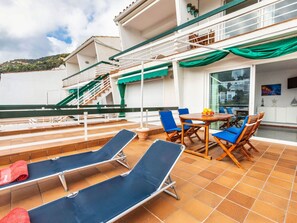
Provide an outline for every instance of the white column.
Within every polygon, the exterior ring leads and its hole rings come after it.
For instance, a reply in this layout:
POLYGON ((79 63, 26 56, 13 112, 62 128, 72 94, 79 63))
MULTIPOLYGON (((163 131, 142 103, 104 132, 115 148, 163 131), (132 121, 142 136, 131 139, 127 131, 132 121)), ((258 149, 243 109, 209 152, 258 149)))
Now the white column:
POLYGON ((173 61, 172 63, 173 67, 174 85, 175 91, 175 95, 177 100, 177 104, 179 107, 183 107, 184 106, 184 102, 183 97, 184 96, 183 91, 183 87, 184 83, 183 78, 183 71, 181 67, 179 67, 179 65, 177 61, 173 61))
POLYGON ((258 112, 255 109, 255 88, 256 72, 256 66, 253 64, 250 69, 250 84, 249 101, 249 114, 254 114, 258 112))
POLYGON ((84 112, 84 138, 86 142, 88 139, 88 130, 87 127, 88 129, 87 124, 87 120, 88 112, 84 112))
POLYGON ((141 113, 141 117, 140 128, 143 128, 143 93, 144 77, 144 61, 142 61, 141 64, 141 86, 140 93, 141 91, 140 98, 141 113))

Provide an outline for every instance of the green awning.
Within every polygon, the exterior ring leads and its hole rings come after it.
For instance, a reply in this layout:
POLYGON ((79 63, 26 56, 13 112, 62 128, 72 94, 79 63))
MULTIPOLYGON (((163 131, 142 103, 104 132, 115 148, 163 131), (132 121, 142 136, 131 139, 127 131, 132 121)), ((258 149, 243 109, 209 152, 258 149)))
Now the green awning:
POLYGON ((208 65, 215 62, 220 60, 227 56, 230 52, 235 55, 250 59, 266 59, 278 57, 297 52, 297 37, 295 36, 293 37, 274 41, 249 47, 243 48, 236 47, 226 48, 229 52, 216 51, 205 56, 197 59, 188 61, 188 60, 180 62, 179 65, 186 68, 203 66, 208 65))
MULTIPOLYGON (((167 76, 168 74, 168 66, 164 66, 166 67, 163 67, 147 71, 144 72, 144 80, 160 77, 167 76)), ((141 71, 137 73, 132 75, 126 76, 119 78, 117 84, 124 84, 139 81, 141 80, 141 71)))

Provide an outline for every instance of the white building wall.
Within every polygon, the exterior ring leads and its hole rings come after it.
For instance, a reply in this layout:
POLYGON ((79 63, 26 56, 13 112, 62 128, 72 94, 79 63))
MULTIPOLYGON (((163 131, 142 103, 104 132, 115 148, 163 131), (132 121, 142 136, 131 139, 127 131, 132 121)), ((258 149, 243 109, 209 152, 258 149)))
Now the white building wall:
MULTIPOLYGON (((146 80, 144 83, 144 99, 143 99, 145 107, 159 107, 176 106, 177 104, 174 89, 173 80, 170 76, 166 76, 168 77, 151 80, 146 80)), ((128 107, 140 107, 140 82, 133 82, 135 83, 130 83, 126 85, 125 101, 128 107)))
POLYGON ((96 57, 92 57, 83 55, 79 53, 78 52, 77 56, 80 70, 82 70, 88 67, 97 62, 96 59, 96 57))
MULTIPOLYGON (((144 81, 143 101, 144 107, 154 107, 163 106, 164 90, 163 80, 162 79, 159 79, 155 80, 150 80, 144 81)), ((140 82, 135 82, 133 83, 127 84, 126 88, 125 101, 127 105, 127 107, 141 107, 140 102, 140 82)))
POLYGON ((169 72, 167 76, 163 78, 163 87, 164 85, 163 92, 163 106, 166 107, 177 106, 178 104, 176 92, 174 86, 173 72, 170 69, 169 72))
POLYGON ((111 56, 116 54, 120 52, 121 48, 121 44, 120 39, 119 37, 97 37, 98 41, 98 43, 95 39, 95 44, 97 57, 97 61, 108 61, 108 58, 111 56), (111 47, 106 47, 109 46, 111 47), (105 45, 107 46, 104 46, 105 45))
POLYGON ((268 107, 273 106, 272 100, 275 99, 277 100, 276 106, 279 107, 290 107, 290 104, 294 97, 297 99, 297 88, 289 89, 287 89, 287 80, 288 78, 297 76, 297 72, 295 69, 291 70, 287 70, 285 69, 280 72, 281 71, 268 70, 264 72, 257 72, 256 75, 255 96, 255 106, 256 108, 260 106, 262 98, 264 99, 264 106, 268 107), (261 96, 261 85, 266 85, 269 84, 281 84, 281 95, 265 96, 261 96))
POLYGON ((199 15, 202 15, 208 12, 220 7, 221 6, 222 6, 224 1, 222 0, 210 0, 212 1, 204 0, 200 0, 199 3, 199 7, 198 5, 199 11, 199 15))
POLYGON ((119 28, 121 40, 122 49, 125 50, 133 46, 146 40, 147 39, 142 36, 141 32, 127 28, 125 28, 119 24, 119 28))
POLYGON ((66 77, 66 70, 54 70, 52 71, 39 71, 31 72, 13 73, 9 73, 1 74, 0 85, 0 104, 2 105, 19 104, 23 105, 28 104, 55 104, 66 97, 66 91, 62 89, 62 79, 66 77))
POLYGON ((197 113, 202 111, 205 106, 204 103, 205 93, 204 95, 205 83, 205 71, 202 70, 204 69, 198 68, 184 68, 183 70, 182 68, 184 78, 183 95, 183 103, 180 107, 188 107, 190 112, 193 113, 197 113))
POLYGON ((79 67, 78 63, 65 62, 67 63, 65 63, 66 65, 67 76, 70 76, 78 72, 79 72, 79 67))

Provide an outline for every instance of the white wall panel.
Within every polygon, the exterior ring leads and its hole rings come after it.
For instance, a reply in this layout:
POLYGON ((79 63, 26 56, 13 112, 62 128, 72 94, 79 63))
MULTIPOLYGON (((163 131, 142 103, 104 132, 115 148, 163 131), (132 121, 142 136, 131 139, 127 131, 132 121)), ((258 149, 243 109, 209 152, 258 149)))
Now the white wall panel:
POLYGON ((46 103, 53 104, 57 103, 61 100, 66 97, 66 92, 62 88, 62 79, 66 77, 66 70, 55 70, 51 71, 37 71, 33 72, 11 73, 1 74, 0 87, 0 104, 4 105, 7 104, 48 104, 46 103))
MULTIPOLYGON (((158 79, 156 80, 149 80, 144 82, 144 106, 146 107, 150 107, 163 106, 163 81, 162 79, 158 79)), ((128 84, 126 89, 125 100, 128 108, 129 107, 140 107, 140 82, 136 82, 134 83, 128 84)))

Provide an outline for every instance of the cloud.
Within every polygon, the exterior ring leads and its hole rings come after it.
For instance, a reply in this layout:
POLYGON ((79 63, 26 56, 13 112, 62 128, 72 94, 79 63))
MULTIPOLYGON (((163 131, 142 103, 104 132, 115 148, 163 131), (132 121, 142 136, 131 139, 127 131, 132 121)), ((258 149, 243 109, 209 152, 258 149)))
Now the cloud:
POLYGON ((113 35, 118 36, 118 30, 112 19, 128 5, 133 1, 131 0, 50 0, 0 0, 0 63, 17 58, 36 58, 61 53, 71 52, 87 39, 91 36, 98 35, 113 35))

